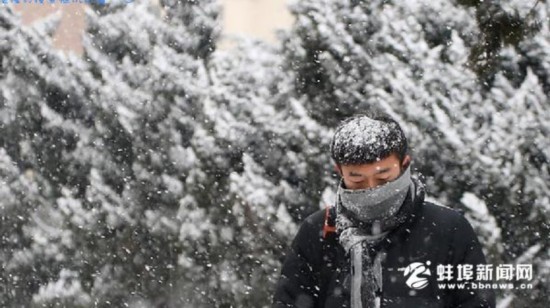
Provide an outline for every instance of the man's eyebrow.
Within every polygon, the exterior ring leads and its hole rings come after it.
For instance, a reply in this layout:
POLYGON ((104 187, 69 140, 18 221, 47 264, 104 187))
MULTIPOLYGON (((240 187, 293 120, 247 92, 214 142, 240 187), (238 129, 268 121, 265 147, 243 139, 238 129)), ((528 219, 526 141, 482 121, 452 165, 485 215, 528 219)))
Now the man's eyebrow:
MULTIPOLYGON (((387 172, 391 170, 392 169, 388 167, 376 171, 373 175, 376 175, 381 174, 387 172)), ((350 171, 349 176, 354 177, 358 177, 363 176, 363 174, 352 172, 354 171, 350 171)))
POLYGON ((384 168, 379 170, 374 174, 379 174, 387 172, 391 170, 392 169, 388 167, 386 168, 384 168))

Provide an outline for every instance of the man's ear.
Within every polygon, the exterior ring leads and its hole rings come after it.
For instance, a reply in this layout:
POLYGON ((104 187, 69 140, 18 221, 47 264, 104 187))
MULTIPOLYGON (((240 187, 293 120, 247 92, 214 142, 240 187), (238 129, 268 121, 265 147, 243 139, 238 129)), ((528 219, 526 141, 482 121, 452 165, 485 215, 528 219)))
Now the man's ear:
POLYGON ((334 170, 341 178, 342 176, 342 170, 340 165, 339 164, 335 164, 334 166, 334 170))
POLYGON ((405 157, 403 159, 402 166, 403 170, 407 169, 408 168, 412 161, 411 157, 409 155, 405 155, 405 157))

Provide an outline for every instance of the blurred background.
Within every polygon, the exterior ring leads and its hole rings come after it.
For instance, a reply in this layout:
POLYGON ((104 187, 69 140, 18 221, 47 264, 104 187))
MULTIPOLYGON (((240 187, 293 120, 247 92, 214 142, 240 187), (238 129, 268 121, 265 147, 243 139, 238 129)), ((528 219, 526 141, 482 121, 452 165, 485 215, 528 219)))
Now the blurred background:
MULTIPOLYGON (((289 1, 285 0, 221 0, 222 32, 224 36, 229 37, 241 35, 264 40, 274 43, 276 41, 275 32, 281 29, 288 29, 294 21, 287 5, 289 1)), ((57 3, 53 4, 30 4, 21 3, 13 6, 20 15, 24 24, 28 25, 48 17, 52 14, 59 14, 62 18, 53 37, 53 44, 58 49, 79 54, 83 52, 81 40, 85 25, 85 17, 83 12, 85 4, 74 3, 66 4, 57 3)), ((222 47, 231 45, 227 41, 222 43, 222 47)), ((156 0, 150 2, 159 4, 156 0)))

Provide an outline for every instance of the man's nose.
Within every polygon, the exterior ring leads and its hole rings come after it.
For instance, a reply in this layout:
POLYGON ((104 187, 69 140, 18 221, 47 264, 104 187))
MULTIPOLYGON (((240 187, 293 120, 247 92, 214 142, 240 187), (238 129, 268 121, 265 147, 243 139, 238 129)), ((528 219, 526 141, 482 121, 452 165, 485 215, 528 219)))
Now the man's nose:
POLYGON ((374 188, 379 185, 378 184, 377 181, 373 178, 369 179, 366 180, 367 187, 364 188, 374 188))
POLYGON ((351 189, 368 189, 376 187, 378 184, 376 180, 374 179, 366 179, 361 182, 351 186, 354 187, 351 189))

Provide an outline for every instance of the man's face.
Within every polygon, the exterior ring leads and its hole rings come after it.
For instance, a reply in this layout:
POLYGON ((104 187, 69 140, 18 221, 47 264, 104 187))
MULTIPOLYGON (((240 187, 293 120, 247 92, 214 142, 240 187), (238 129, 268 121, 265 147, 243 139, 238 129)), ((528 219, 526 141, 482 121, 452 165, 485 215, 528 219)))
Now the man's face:
POLYGON ((371 188, 377 187, 383 185, 396 179, 400 176, 401 172, 406 169, 410 161, 410 157, 408 155, 403 159, 403 163, 401 163, 396 153, 386 158, 372 163, 356 165, 337 165, 336 167, 343 179, 346 188, 353 190, 371 188))

